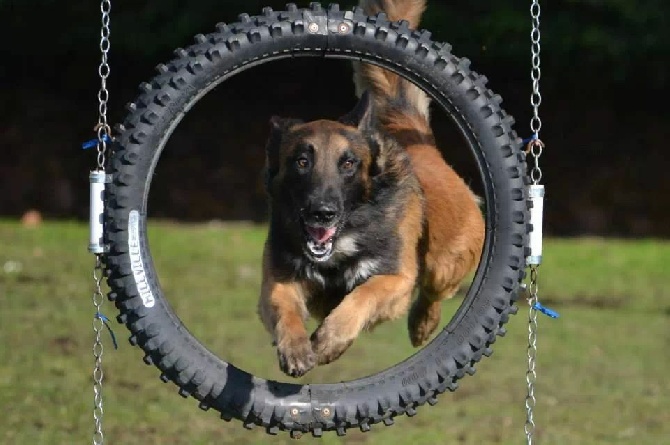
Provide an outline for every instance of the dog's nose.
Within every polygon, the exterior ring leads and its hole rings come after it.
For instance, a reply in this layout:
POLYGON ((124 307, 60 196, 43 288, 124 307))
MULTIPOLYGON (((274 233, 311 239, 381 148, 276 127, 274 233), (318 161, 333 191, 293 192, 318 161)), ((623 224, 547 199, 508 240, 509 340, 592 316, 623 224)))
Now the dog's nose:
POLYGON ((309 217, 316 222, 324 224, 332 222, 336 217, 338 213, 338 210, 336 206, 329 204, 322 203, 317 205, 313 206, 309 209, 309 217))

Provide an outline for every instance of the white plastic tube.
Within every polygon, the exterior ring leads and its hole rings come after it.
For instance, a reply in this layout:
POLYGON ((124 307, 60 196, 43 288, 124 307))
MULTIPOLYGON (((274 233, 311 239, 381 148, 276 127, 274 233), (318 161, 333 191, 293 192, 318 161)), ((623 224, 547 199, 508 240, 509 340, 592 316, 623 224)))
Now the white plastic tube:
POLYGON ((529 243, 530 253, 527 259, 527 265, 539 265, 542 261, 542 243, 543 209, 544 193, 545 195, 544 185, 537 184, 529 185, 529 199, 532 204, 530 211, 530 222, 532 226, 529 243))
POLYGON ((105 252, 105 248, 103 240, 103 229, 104 197, 105 185, 107 181, 107 176, 104 170, 96 170, 91 172, 89 176, 90 186, 90 198, 89 245, 88 250, 93 253, 97 254, 105 252))

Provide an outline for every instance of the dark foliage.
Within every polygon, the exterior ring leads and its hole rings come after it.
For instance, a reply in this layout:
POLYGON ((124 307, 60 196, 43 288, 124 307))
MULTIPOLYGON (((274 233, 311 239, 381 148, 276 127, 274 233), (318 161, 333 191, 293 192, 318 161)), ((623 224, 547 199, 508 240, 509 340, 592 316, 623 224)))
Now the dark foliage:
MULTIPOLYGON (((670 213, 662 203, 670 187, 664 164, 668 113, 662 97, 667 96, 670 52, 670 4, 663 0, 570 0, 555 2, 542 1, 542 40, 543 136, 548 148, 543 160, 547 190, 547 224, 550 232, 564 234, 590 233, 634 235, 670 235, 670 213)), ((15 215, 33 207, 55 217, 86 214, 86 174, 93 163, 93 155, 76 150, 80 141, 92 137, 91 129, 97 118, 99 5, 96 1, 0 0, 0 86, 0 145, 5 159, 0 163, 0 215, 15 215)), ((347 64, 307 61, 291 66, 279 64, 255 69, 225 84, 194 109, 175 134, 159 169, 152 207, 157 215, 193 219, 220 218, 264 219, 265 207, 259 172, 268 117, 273 113, 308 118, 321 116, 337 117, 355 102, 347 64), (193 181, 178 184, 171 180, 175 171, 186 171, 193 181)), ((284 1, 262 0, 113 0, 110 121, 117 122, 124 116, 123 105, 134 97, 136 85, 152 77, 152 67, 170 58, 173 48, 188 45, 192 35, 211 30, 218 21, 235 22, 238 12, 258 13, 264 5, 283 10, 284 1)), ((505 108, 518 119, 517 130, 523 134, 528 131, 530 82, 529 71, 530 2, 510 1, 430 0, 423 26, 433 32, 435 39, 453 43, 454 53, 472 59, 474 68, 490 77, 490 86, 505 98, 505 108)), ((444 146, 455 147, 453 135, 437 113, 435 122, 444 146)), ((451 148, 447 155, 469 175, 472 167, 451 148)))

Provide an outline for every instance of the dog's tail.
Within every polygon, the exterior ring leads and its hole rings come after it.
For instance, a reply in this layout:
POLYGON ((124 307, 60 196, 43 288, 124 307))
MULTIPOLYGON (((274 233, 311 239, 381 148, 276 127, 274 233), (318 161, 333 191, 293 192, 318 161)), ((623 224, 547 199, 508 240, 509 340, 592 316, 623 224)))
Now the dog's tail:
MULTIPOLYGON (((412 83, 389 71, 374 65, 354 62, 354 79, 357 97, 361 97, 364 91, 368 90, 374 101, 377 117, 388 132, 397 137, 400 133, 410 137, 407 130, 413 129, 415 133, 420 132, 432 138, 429 123, 429 110, 430 100, 424 92, 412 83)), ((426 0, 360 0, 360 5, 367 15, 373 15, 384 11, 390 21, 407 20, 411 29, 417 29, 420 19, 426 7, 426 0)))

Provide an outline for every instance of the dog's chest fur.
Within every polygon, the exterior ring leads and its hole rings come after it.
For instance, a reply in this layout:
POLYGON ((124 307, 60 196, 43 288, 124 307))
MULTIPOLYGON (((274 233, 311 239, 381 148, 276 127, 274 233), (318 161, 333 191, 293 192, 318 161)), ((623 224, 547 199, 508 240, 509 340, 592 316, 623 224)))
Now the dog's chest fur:
POLYGON ((316 263, 309 262, 302 265, 303 279, 307 281, 309 290, 306 300, 310 313, 317 319, 323 319, 340 303, 347 294, 373 276, 382 273, 390 273, 394 267, 382 258, 362 257, 341 262, 337 267, 323 267, 316 263))
POLYGON ((375 275, 390 274, 397 273, 399 243, 396 235, 392 232, 391 227, 386 227, 382 224, 371 231, 364 230, 355 234, 344 234, 335 241, 334 252, 331 258, 327 262, 321 263, 312 261, 301 254, 292 255, 284 258, 282 269, 288 274, 305 282, 307 288, 306 303, 311 314, 316 318, 321 319, 328 315, 342 300, 351 291, 375 275))

